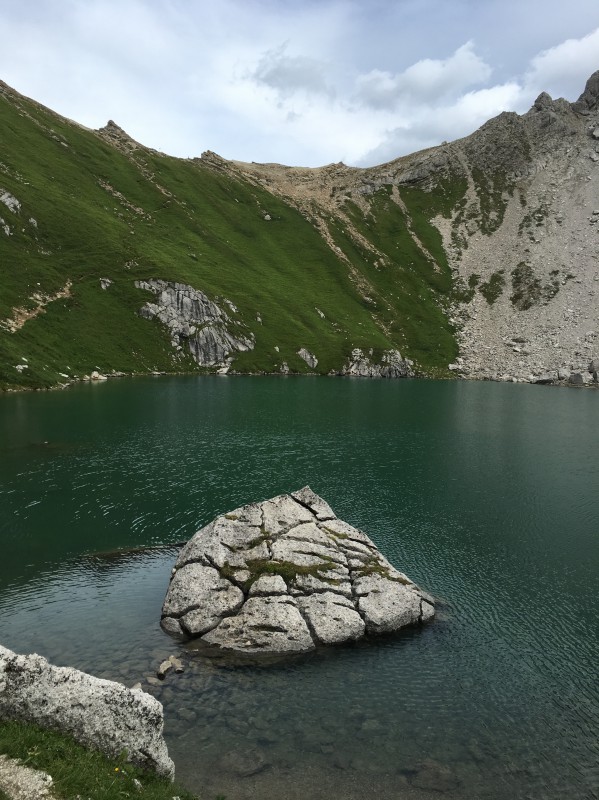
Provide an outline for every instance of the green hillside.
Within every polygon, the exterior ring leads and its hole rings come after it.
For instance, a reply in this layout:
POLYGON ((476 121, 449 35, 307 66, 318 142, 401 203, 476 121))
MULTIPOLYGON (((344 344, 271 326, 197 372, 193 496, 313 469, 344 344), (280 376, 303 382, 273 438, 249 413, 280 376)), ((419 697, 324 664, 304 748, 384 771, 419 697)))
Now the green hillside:
POLYGON ((135 287, 135 280, 154 278, 191 285, 217 302, 225 297, 239 309, 237 317, 255 336, 255 349, 237 355, 232 368, 239 372, 279 372, 283 360, 293 372, 311 371, 296 352, 302 347, 318 355, 317 373, 341 369, 354 348, 373 349, 373 360, 385 350, 397 349, 424 374, 442 374, 458 351, 446 311, 454 289, 437 230, 429 222, 433 213, 443 213, 442 203, 423 191, 403 189, 401 208, 383 188, 358 205, 348 196, 339 213, 327 219, 328 238, 299 210, 259 185, 201 160, 178 160, 115 137, 115 142, 60 117, 0 84, 0 191, 19 201, 19 207, 0 204, 0 386, 50 386, 92 372, 200 371, 189 353, 176 354, 165 327, 136 313, 153 295, 135 287), (428 252, 415 245, 414 231, 428 252), (104 290, 100 278, 111 282, 104 290))

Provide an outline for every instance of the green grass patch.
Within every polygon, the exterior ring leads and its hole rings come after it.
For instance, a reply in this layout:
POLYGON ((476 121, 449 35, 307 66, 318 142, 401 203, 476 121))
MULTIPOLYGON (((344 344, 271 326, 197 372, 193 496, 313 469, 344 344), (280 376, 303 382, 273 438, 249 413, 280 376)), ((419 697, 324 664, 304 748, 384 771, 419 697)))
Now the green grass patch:
POLYGON ((490 276, 489 280, 479 285, 479 290, 486 300, 489 305, 493 305, 502 293, 505 287, 505 279, 504 270, 498 270, 490 276))
POLYGON ((436 214, 433 195, 417 189, 401 189, 401 196, 408 211, 407 215, 387 191, 381 190, 369 199, 369 213, 365 215, 355 203, 346 202, 344 209, 355 229, 371 243, 380 256, 357 244, 345 230, 342 224, 332 221, 330 229, 336 242, 368 282, 369 306, 390 338, 394 339, 402 355, 411 359, 423 370, 430 374, 435 370, 444 370, 457 354, 458 350, 453 329, 448 320, 448 309, 455 286, 443 252, 439 233, 429 220, 436 214), (412 231, 416 234, 424 249, 415 241, 412 231))
POLYGON ((331 578, 325 574, 336 567, 335 562, 326 559, 314 565, 300 565, 284 560, 279 561, 268 559, 251 559, 246 562, 246 567, 250 574, 250 578, 246 581, 245 590, 249 589, 254 582, 264 575, 280 575, 288 585, 296 581, 298 576, 312 576, 333 585, 339 584, 339 580, 331 578))
POLYGON ((512 286, 513 292, 510 298, 513 305, 518 309, 522 311, 528 310, 534 306, 548 303, 559 291, 561 283, 559 270, 551 270, 549 282, 543 284, 534 271, 531 265, 524 261, 519 263, 511 273, 512 286))
POLYGON ((141 319, 136 313, 153 296, 134 287, 135 280, 155 278, 189 284, 218 302, 227 297, 239 308, 238 318, 255 335, 255 349, 236 355, 232 369, 241 372, 279 372, 284 361, 297 374, 312 371, 296 353, 302 346, 317 356, 319 374, 340 370, 354 347, 379 352, 396 348, 425 374, 442 373, 458 353, 454 332, 446 317, 455 289, 439 232, 431 221, 438 215, 449 217, 464 201, 466 181, 458 176, 444 176, 432 192, 409 186, 400 190, 404 211, 386 189, 370 197, 368 214, 348 199, 343 213, 328 220, 330 233, 343 256, 329 246, 318 230, 297 210, 257 185, 241 180, 198 159, 178 159, 141 149, 128 156, 96 135, 23 98, 0 95, 0 124, 3 152, 0 168, 0 186, 13 194, 22 205, 17 215, 2 207, 1 214, 11 228, 9 237, 0 229, 0 321, 11 319, 15 309, 35 310, 38 295, 48 298, 71 283, 70 297, 45 303, 44 310, 13 334, 0 327, 0 387, 46 387, 65 380, 59 373, 82 375, 98 367, 103 372, 199 371, 189 354, 176 355, 166 329, 156 320, 141 319), (347 218, 372 246, 367 248, 346 230, 347 218), (111 280, 109 289, 101 289, 101 278, 111 280))
POLYGON ((121 800, 128 797, 143 800, 171 800, 175 795, 184 800, 195 800, 195 796, 180 786, 130 765, 123 757, 116 759, 109 759, 99 752, 86 749, 68 735, 44 729, 32 724, 13 721, 0 721, 0 753, 19 759, 25 766, 46 772, 54 779, 53 793, 56 797, 70 800, 78 796, 87 800, 121 800), (140 789, 134 782, 139 781, 140 789))
POLYGON ((374 574, 379 575, 390 581, 398 583, 402 585, 412 585, 411 581, 399 575, 395 576, 391 575, 389 568, 383 564, 374 556, 368 556, 364 561, 363 567, 357 568, 354 572, 356 578, 369 576, 374 574))
POLYGON ((521 236, 526 234, 531 241, 535 241, 536 236, 535 229, 543 226, 548 218, 550 211, 549 205, 543 203, 525 214, 522 218, 519 224, 518 233, 521 236))
POLYGON ((509 183, 503 172, 486 173, 476 167, 471 170, 480 209, 480 229, 483 234, 489 235, 497 230, 502 224, 509 197, 513 192, 513 185, 509 183))
POLYGON ((0 96, 0 123, 7 155, 0 169, 0 184, 21 201, 20 214, 3 213, 13 228, 12 236, 0 235, 0 320, 11 318, 14 308, 35 308, 34 292, 51 295, 72 281, 71 299, 46 305, 44 312, 13 335, 0 329, 0 386, 47 386, 56 383, 59 372, 86 372, 91 368, 135 372, 197 370, 191 358, 176 358, 165 328, 157 322, 138 318, 135 314, 152 295, 134 288, 135 279, 157 278, 189 284, 217 300, 226 296, 239 308, 239 317, 256 336, 256 349, 238 356, 234 369, 247 372, 278 372, 283 360, 298 374, 309 370, 296 353, 303 346, 317 355, 319 373, 340 368, 352 346, 366 345, 387 348, 397 343, 385 339, 350 278, 348 270, 301 214, 264 190, 207 168, 201 161, 180 160, 142 150, 134 162, 92 134, 22 100, 22 105, 38 124, 0 96), (14 367, 27 357, 29 367, 20 373, 14 367), (104 292, 99 278, 109 278, 113 284, 104 292), (52 138, 57 134, 68 148, 52 138))

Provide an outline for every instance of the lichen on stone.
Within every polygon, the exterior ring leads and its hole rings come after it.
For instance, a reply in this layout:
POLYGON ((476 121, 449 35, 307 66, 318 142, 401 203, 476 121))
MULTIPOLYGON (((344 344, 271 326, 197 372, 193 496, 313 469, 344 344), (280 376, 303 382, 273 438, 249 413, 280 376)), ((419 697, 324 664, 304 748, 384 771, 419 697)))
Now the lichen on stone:
POLYGON ((430 620, 434 615, 434 600, 387 560, 364 532, 337 518, 330 506, 307 486, 301 490, 237 509, 219 517, 197 532, 182 549, 173 572, 162 610, 162 628, 170 634, 195 639, 221 649, 246 653, 300 653, 318 646, 350 642, 369 634, 388 633, 430 620))

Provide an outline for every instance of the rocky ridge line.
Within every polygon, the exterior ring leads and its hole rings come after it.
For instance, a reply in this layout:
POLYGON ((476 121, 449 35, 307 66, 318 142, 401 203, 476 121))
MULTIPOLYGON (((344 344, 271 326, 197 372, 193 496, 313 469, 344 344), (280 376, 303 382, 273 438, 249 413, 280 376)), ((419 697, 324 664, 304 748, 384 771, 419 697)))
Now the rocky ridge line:
POLYGON ((369 216, 369 198, 380 190, 388 190, 390 198, 401 205, 400 189, 415 186, 433 195, 462 181, 466 187, 465 195, 447 216, 439 215, 431 220, 442 236, 444 249, 456 283, 474 287, 453 307, 452 319, 461 353, 450 369, 460 377, 542 383, 568 382, 575 385, 594 384, 592 364, 598 360, 599 326, 598 304, 599 268, 596 257, 599 227, 599 70, 590 77, 580 98, 574 104, 542 93, 525 115, 503 112, 469 136, 362 170, 340 163, 314 169, 224 160, 212 153, 202 154, 202 165, 256 183, 298 208, 318 229, 335 252, 334 241, 326 239, 327 219, 336 216, 356 243, 371 251, 373 258, 381 257, 356 229, 343 207, 348 198, 369 216), (497 297, 485 293, 489 286, 497 288, 497 297))
POLYGON ((368 634, 390 633, 408 625, 427 622, 434 617, 434 600, 405 575, 396 569, 383 557, 367 534, 338 519, 328 504, 307 487, 302 490, 243 507, 217 518, 195 534, 183 548, 175 564, 163 606, 161 625, 165 631, 180 638, 199 638, 208 645, 244 653, 292 653, 310 650, 319 645, 331 645, 354 641, 368 634))

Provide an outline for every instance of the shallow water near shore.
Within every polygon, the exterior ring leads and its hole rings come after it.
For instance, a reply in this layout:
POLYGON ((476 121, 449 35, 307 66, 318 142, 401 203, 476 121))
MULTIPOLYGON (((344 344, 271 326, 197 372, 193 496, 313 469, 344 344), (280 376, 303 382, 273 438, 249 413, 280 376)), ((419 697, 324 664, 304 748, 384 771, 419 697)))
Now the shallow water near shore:
POLYGON ((596 666, 599 661, 599 396, 597 392, 487 383, 331 379, 182 377, 126 379, 55 392, 0 396, 0 643, 19 652, 39 652, 57 664, 71 665, 131 685, 154 674, 159 663, 172 652, 182 658, 186 671, 148 689, 164 703, 167 741, 181 781, 207 798, 399 798, 592 800, 599 784, 599 691, 596 666), (216 515, 308 484, 328 501, 339 517, 368 532, 385 556, 439 599, 438 617, 430 626, 350 648, 322 650, 294 660, 260 666, 223 664, 166 637, 157 621, 177 547, 216 515))

